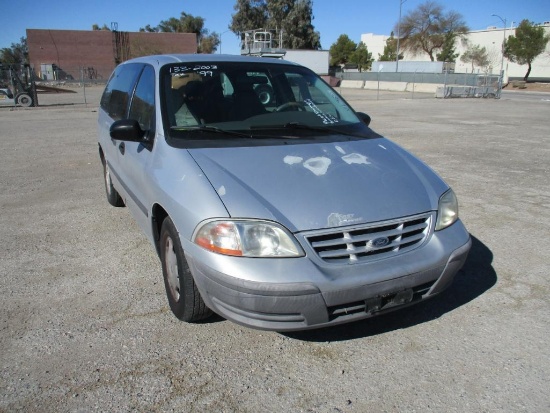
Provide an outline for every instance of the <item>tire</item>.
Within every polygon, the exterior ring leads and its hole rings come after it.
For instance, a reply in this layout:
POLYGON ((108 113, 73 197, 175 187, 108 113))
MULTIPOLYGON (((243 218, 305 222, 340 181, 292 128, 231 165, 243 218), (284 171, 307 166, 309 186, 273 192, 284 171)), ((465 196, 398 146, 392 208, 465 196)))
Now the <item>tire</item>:
POLYGON ((166 292, 170 308, 174 315, 179 319, 188 322, 196 322, 207 318, 213 314, 211 310, 206 306, 197 288, 185 257, 178 233, 171 219, 167 216, 162 223, 160 237, 160 256, 166 292))
POLYGON ((33 100, 31 96, 29 94, 25 93, 20 93, 20 94, 16 96, 16 104, 23 107, 28 107, 33 106, 33 100))
POLYGON ((124 207, 125 205, 123 200, 120 195, 113 186, 110 171, 106 161, 103 161, 104 179, 106 195, 108 203, 113 206, 118 207, 124 207))

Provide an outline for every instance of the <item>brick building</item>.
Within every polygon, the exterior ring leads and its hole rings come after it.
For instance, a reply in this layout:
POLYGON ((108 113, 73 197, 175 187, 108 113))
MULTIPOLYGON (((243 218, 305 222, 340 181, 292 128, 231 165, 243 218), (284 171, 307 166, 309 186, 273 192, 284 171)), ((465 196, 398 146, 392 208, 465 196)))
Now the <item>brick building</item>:
POLYGON ((27 29, 27 41, 29 53, 29 62, 39 77, 43 79, 79 79, 83 78, 107 79, 116 65, 131 58, 153 54, 178 53, 197 53, 197 42, 195 33, 167 33, 125 32, 102 30, 87 31, 67 30, 27 29), (50 72, 56 71, 55 75, 50 72))

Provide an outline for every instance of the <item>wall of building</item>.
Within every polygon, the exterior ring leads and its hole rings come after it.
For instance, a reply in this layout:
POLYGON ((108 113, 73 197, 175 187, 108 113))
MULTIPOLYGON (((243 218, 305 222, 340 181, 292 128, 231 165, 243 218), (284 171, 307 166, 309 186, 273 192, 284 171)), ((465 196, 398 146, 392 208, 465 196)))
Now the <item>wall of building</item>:
POLYGON ((152 54, 179 53, 197 53, 196 35, 192 33, 170 33, 114 32, 103 30, 88 31, 66 30, 27 29, 27 42, 29 50, 29 62, 39 76, 42 65, 56 65, 67 78, 81 79, 83 72, 86 77, 93 76, 99 79, 107 79, 116 65, 125 60, 135 57, 152 54))
POLYGON ((372 58, 376 61, 378 61, 380 56, 383 55, 387 39, 391 36, 383 35, 377 35, 373 33, 367 33, 361 35, 361 39, 360 41, 364 43, 367 47, 368 51, 372 54, 372 58))
MULTIPOLYGON (((501 67, 501 62, 503 62, 503 69, 505 73, 505 80, 509 78, 523 78, 527 70, 528 65, 520 65, 510 62, 507 58, 502 59, 502 44, 504 39, 515 34, 515 28, 499 28, 494 27, 484 30, 479 30, 468 32, 463 39, 457 39, 456 44, 456 51, 459 55, 456 60, 455 69, 455 73, 472 73, 472 68, 471 63, 465 63, 460 60, 460 56, 464 54, 469 46, 477 45, 486 48, 490 62, 490 66, 486 68, 476 67, 473 68, 473 72, 482 74, 488 71, 489 74, 499 74, 501 67)), ((530 78, 542 78, 550 80, 550 43, 548 43, 545 52, 537 57, 533 63, 530 78)), ((376 60, 383 51, 385 43, 389 36, 369 33, 361 35, 361 40, 366 44, 369 51, 376 60)), ((403 61, 429 61, 427 53, 415 55, 405 52, 403 61)), ((550 25, 547 24, 543 26, 547 35, 550 35, 550 25)))

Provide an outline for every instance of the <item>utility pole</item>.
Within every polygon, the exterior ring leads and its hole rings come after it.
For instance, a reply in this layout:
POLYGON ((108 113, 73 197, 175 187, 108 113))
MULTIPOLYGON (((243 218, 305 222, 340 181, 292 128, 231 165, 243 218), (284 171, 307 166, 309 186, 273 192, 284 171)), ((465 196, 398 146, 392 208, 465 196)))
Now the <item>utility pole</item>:
POLYGON ((401 37, 400 31, 402 8, 403 3, 407 1, 408 0, 400 0, 399 11, 398 29, 397 36, 397 42, 396 61, 396 74, 398 71, 399 59, 400 35, 401 37))
POLYGON ((506 21, 505 17, 504 19, 498 15, 494 14, 491 15, 494 17, 496 17, 500 19, 503 24, 503 40, 501 50, 502 55, 501 58, 501 64, 499 81, 498 86, 498 95, 500 96, 501 91, 503 86, 504 68, 503 64, 504 62, 505 43, 506 41, 506 21))

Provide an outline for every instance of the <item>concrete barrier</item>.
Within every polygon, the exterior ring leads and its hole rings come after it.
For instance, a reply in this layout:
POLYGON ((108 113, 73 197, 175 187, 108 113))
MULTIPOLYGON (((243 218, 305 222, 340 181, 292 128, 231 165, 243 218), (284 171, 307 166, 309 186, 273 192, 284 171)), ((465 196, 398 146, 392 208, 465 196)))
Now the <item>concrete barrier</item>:
POLYGON ((417 83, 408 82, 370 81, 365 81, 364 89, 375 90, 381 89, 380 90, 400 92, 412 92, 414 86, 414 91, 420 93, 436 93, 437 87, 442 86, 441 84, 437 84, 417 83))
POLYGON ((414 92, 423 93, 436 93, 438 87, 442 87, 444 84, 424 83, 402 82, 379 81, 381 82, 370 80, 366 81, 356 80, 342 80, 340 87, 345 88, 362 88, 368 90, 379 90, 399 92, 413 92, 414 87, 414 92))
POLYGON ((407 82, 398 82, 380 81, 378 85, 378 81, 366 81, 363 88, 371 90, 378 90, 378 86, 381 91, 382 90, 401 92, 405 92, 407 87, 407 82))
POLYGON ((409 83, 408 82, 406 91, 411 93, 414 89, 414 92, 423 93, 431 93, 435 94, 437 90, 437 88, 443 86, 442 84, 422 83, 409 83))
POLYGON ((361 80, 342 80, 340 86, 340 87, 345 88, 356 88, 360 89, 363 88, 365 82, 361 80))
POLYGON ((378 88, 378 82, 376 81, 365 81, 364 87, 363 87, 364 89, 373 90, 377 90, 378 88))
POLYGON ((447 85, 447 87, 439 86, 436 91, 435 96, 437 98, 493 98, 497 97, 497 89, 491 86, 474 86, 452 85, 447 85))

